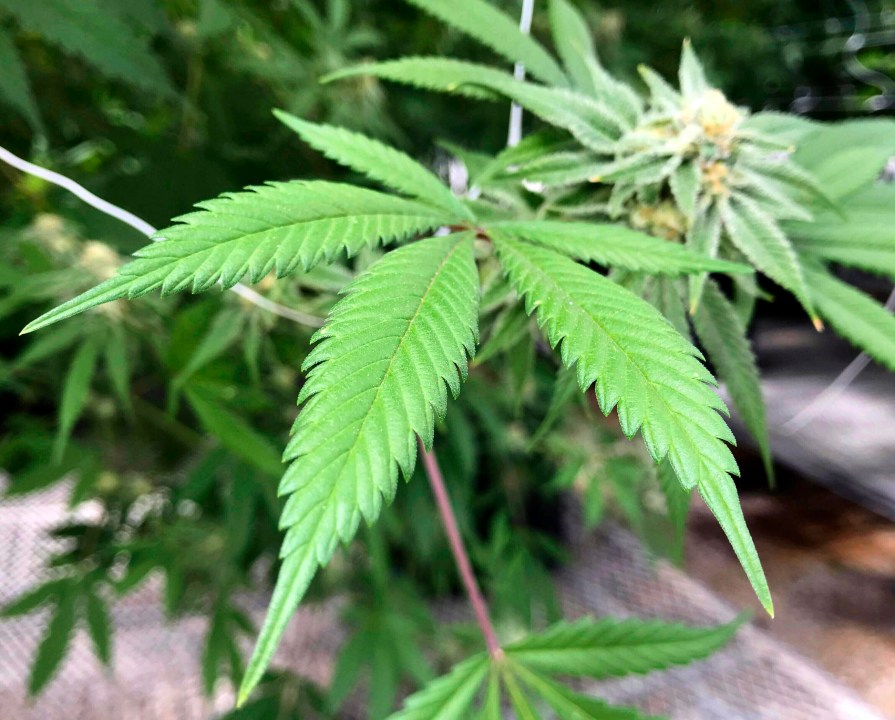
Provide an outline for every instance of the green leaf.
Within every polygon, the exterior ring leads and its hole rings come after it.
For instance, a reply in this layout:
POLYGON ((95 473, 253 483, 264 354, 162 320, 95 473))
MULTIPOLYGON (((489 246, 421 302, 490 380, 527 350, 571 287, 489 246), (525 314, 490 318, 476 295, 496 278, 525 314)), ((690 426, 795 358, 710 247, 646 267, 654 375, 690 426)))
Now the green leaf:
POLYGON ((4 68, 0 75, 0 98, 7 104, 18 111, 27 120, 33 131, 43 133, 43 128, 41 119, 23 63, 13 40, 4 28, 0 26, 0 68, 4 68))
POLYGON ((275 116, 310 145, 338 163, 362 173, 392 189, 455 214, 459 218, 470 220, 472 216, 467 207, 430 171, 405 154, 384 144, 360 134, 342 128, 307 122, 285 112, 274 110, 275 116))
POLYGON ((548 84, 562 87, 568 85, 568 81, 558 64, 540 44, 529 35, 522 33, 516 21, 484 0, 407 0, 410 2, 486 45, 513 63, 522 62, 529 73, 548 84))
POLYGON ((706 657, 727 643, 742 623, 741 619, 717 627, 695 628, 676 623, 630 619, 603 618, 598 620, 585 618, 570 622, 559 622, 540 634, 530 636, 504 648, 508 658, 532 670, 546 673, 598 679, 644 673, 684 664, 706 657))
POLYGON ((244 278, 250 283, 256 283, 273 270, 280 278, 299 268, 305 271, 320 263, 331 261, 343 250, 350 255, 381 242, 391 242, 452 222, 453 216, 429 206, 366 189, 333 183, 297 181, 274 183, 237 193, 230 193, 198 205, 203 210, 176 218, 180 223, 157 233, 157 241, 136 252, 137 259, 119 269, 119 275, 46 313, 28 325, 22 332, 29 332, 87 310, 96 305, 124 297, 135 298, 159 288, 163 295, 186 290, 197 292, 208 290, 219 282, 229 288, 244 278))
POLYGON ((172 389, 176 391, 182 388, 195 373, 224 353, 244 335, 244 324, 245 314, 238 309, 223 309, 213 320, 184 366, 178 370, 171 381, 172 389))
POLYGON ((696 212, 696 205, 701 183, 701 171, 695 161, 682 162, 670 177, 670 188, 679 209, 688 219, 692 219, 696 212))
POLYGON ((28 591, 0 609, 0 617, 10 618, 27 614, 37 609, 46 603, 61 596, 71 584, 71 580, 66 577, 46 582, 28 591))
POLYGON ((209 397, 198 388, 187 388, 186 398, 199 419, 201 425, 235 456, 256 467, 269 475, 277 476, 283 472, 283 465, 278 452, 266 437, 253 428, 240 416, 228 410, 225 406, 209 397))
POLYGON ((711 87, 706 79, 702 65, 696 55, 689 38, 684 40, 679 70, 679 83, 683 97, 694 98, 706 93, 711 87))
POLYGON ((629 438, 640 429, 650 454, 658 462, 667 456, 684 488, 698 487, 723 527, 756 592, 770 614, 772 607, 766 581, 737 501, 735 486, 729 474, 739 472, 727 444, 735 441, 719 412, 726 409, 711 387, 715 380, 699 361, 697 352, 652 306, 610 280, 554 252, 514 240, 508 235, 491 233, 498 255, 512 283, 524 298, 528 312, 537 309, 539 323, 553 347, 560 346, 563 363, 569 368, 575 363, 582 390, 594 382, 598 403, 605 414, 617 407, 621 428, 629 438))
POLYGON ((473 254, 474 237, 470 232, 422 240, 386 255, 348 288, 346 296, 335 306, 325 326, 315 336, 317 344, 306 359, 307 380, 298 399, 304 406, 297 419, 284 458, 292 463, 281 481, 280 493, 290 495, 281 517, 281 526, 287 530, 281 554, 284 559, 268 615, 239 695, 244 700, 263 674, 283 630, 319 565, 329 561, 339 541, 352 538, 362 518, 371 523, 380 513, 383 496, 389 502, 396 492, 398 469, 409 478, 415 464, 417 435, 430 447, 436 417, 446 413, 447 387, 457 396, 477 337, 478 277, 473 254))
POLYGON ((634 708, 612 706, 598 699, 583 695, 529 670, 523 666, 514 668, 526 685, 552 708, 562 720, 650 720, 634 708))
POLYGON ((109 665, 111 660, 111 633, 112 623, 108 608, 104 600, 96 593, 95 588, 90 588, 84 596, 86 621, 89 633, 93 642, 96 654, 103 664, 109 665))
MULTIPOLYGON (((695 217, 687 233, 685 247, 696 253, 713 258, 717 256, 721 238, 722 225, 721 218, 716 206, 712 205, 695 217)), ((698 307, 707 277, 705 273, 691 275, 688 279, 689 309, 692 314, 698 307)))
POLYGON ((90 339, 83 343, 74 356, 63 385, 59 410, 58 431, 53 450, 54 461, 59 462, 62 458, 73 429, 85 406, 95 369, 99 347, 96 339, 90 339))
POLYGON ((642 64, 638 66, 638 72, 649 90, 653 104, 663 106, 663 110, 677 112, 683 107, 683 99, 680 93, 675 89, 663 78, 651 68, 642 64))
POLYGON ((573 5, 565 0, 551 0, 549 7, 549 15, 553 39, 556 50, 571 79, 575 88, 582 92, 593 94, 595 90, 593 80, 586 58, 596 61, 596 56, 593 38, 582 15, 573 5))
POLYGON ((93 0, 41 0, 35 3, 28 0, 0 0, 0 6, 8 10, 26 28, 69 53, 77 55, 111 78, 122 80, 145 90, 170 97, 174 92, 159 62, 146 45, 128 26, 93 0))
POLYGON ((427 89, 459 94, 479 99, 505 96, 554 126, 567 130, 586 147, 601 153, 613 152, 615 142, 628 124, 616 111, 605 103, 582 94, 563 88, 546 87, 514 79, 511 75, 483 65, 436 57, 411 57, 393 61, 367 64, 334 73, 323 79, 328 81, 361 75, 370 75, 427 89))
POLYGON ((678 560, 682 560, 683 543, 692 492, 684 489, 679 482, 670 463, 666 460, 657 465, 657 478, 659 486, 665 498, 667 516, 674 533, 675 547, 669 556, 678 560))
POLYGON ((702 272, 744 273, 751 271, 747 266, 716 259, 692 252, 678 244, 656 238, 620 225, 612 224, 552 221, 501 221, 487 224, 486 230, 496 230, 552 250, 582 261, 654 274, 676 274, 702 272))
POLYGON ((698 337, 728 390, 732 401, 758 446, 769 480, 773 483, 774 476, 764 401, 762 394, 758 369, 747 335, 747 329, 740 319, 735 309, 715 283, 709 282, 705 289, 700 307, 693 317, 693 323, 698 337))
POLYGON ((489 671, 489 660, 487 655, 481 654, 468 659, 453 667, 450 673, 431 682, 426 687, 409 697, 400 711, 391 715, 388 720, 466 720, 469 716, 469 708, 489 671))
POLYGON ((895 372, 895 315, 863 292, 841 281, 817 264, 806 265, 806 272, 819 313, 835 330, 871 357, 889 369, 895 372))
POLYGON ((567 406, 578 396, 578 384, 576 375, 573 370, 561 367, 557 374, 549 404, 543 420, 531 437, 528 444, 529 452, 534 447, 563 419, 567 406))
POLYGON ((845 204, 845 216, 829 210, 816 213, 813 223, 789 222, 784 226, 788 234, 793 235, 795 246, 800 252, 848 266, 858 268, 895 279, 895 185, 879 183, 862 189, 847 198, 845 204))
POLYGON ((774 220, 750 199, 739 195, 720 205, 720 214, 725 228, 733 244, 763 273, 796 296, 811 317, 815 318, 811 297, 805 284, 802 267, 791 243, 774 220))
MULTIPOLYGON (((131 370, 127 350, 127 341, 124 331, 119 327, 112 327, 104 350, 105 368, 122 408, 128 413, 132 415, 133 411, 130 388, 130 374, 131 370)), ((57 334, 59 330, 49 336, 57 334)))
POLYGON ((56 607, 47 625, 45 633, 37 650, 28 683, 28 691, 31 696, 39 693, 55 674, 66 654, 74 628, 76 617, 77 588, 70 585, 60 593, 56 607))
POLYGON ((492 331, 487 340, 482 345, 476 355, 476 364, 480 365, 498 354, 506 352, 514 347, 523 339, 529 335, 530 318, 518 305, 512 305, 501 312, 495 320, 492 331))

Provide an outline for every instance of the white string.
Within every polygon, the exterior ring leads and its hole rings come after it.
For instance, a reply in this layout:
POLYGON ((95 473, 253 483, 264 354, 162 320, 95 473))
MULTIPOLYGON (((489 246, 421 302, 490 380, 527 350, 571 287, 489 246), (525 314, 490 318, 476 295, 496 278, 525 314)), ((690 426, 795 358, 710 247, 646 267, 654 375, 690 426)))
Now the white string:
MULTIPOLYGON (((515 102, 511 104, 510 113, 507 142, 507 147, 512 147, 518 144, 522 136, 522 126, 523 112, 521 107, 515 102)), ((521 14, 519 26, 521 32, 527 36, 530 32, 533 14, 534 0, 523 0, 523 4, 521 14)), ((514 78, 520 81, 525 79, 525 69, 523 63, 517 62, 514 67, 514 78)))
MULTIPOLYGON (((23 172, 45 180, 67 190, 92 207, 128 225, 154 241, 160 241, 164 238, 154 237, 156 228, 130 212, 97 196, 73 180, 61 174, 33 164, 17 156, 0 145, 0 159, 10 165, 23 172)), ((242 283, 238 283, 229 289, 249 302, 269 312, 297 323, 313 327, 321 327, 324 321, 320 318, 288 307, 272 301, 266 298, 242 283)))

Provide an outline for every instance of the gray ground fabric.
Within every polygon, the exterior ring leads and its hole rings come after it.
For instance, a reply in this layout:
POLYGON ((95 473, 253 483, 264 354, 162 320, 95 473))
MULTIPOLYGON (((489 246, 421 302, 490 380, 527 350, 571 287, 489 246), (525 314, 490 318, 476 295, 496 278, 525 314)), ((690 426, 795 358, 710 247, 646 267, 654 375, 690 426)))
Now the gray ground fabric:
MULTIPOLYGON (((208 720, 231 705, 233 692, 223 686, 211 701, 202 696, 198 662, 203 634, 202 618, 189 618, 168 624, 163 617, 159 605, 160 582, 152 578, 137 592, 118 603, 114 611, 115 623, 113 672, 105 671, 94 657, 86 633, 78 631, 62 670, 36 701, 28 701, 24 691, 30 662, 48 616, 46 612, 0 622, 0 718, 22 720, 208 720)), ((746 626, 726 649, 704 662, 643 677, 632 677, 595 684, 592 689, 610 700, 680 720, 883 720, 880 716, 837 681, 760 630, 746 626)), ((662 618, 702 625, 730 620, 737 613, 693 578, 664 563, 650 563, 633 536, 617 526, 607 525, 598 534, 576 534, 572 563, 557 574, 567 618, 588 614, 662 618)), ((66 517, 66 489, 60 486, 43 493, 0 501, 0 603, 6 603, 43 577, 43 561, 53 548, 45 532, 66 517)), ((344 636, 338 625, 338 602, 301 608, 278 654, 278 660, 321 682, 330 676, 334 654, 344 636)), ((251 603, 260 619, 265 602, 259 598, 251 603)), ((89 516, 89 506, 78 512, 89 516)))

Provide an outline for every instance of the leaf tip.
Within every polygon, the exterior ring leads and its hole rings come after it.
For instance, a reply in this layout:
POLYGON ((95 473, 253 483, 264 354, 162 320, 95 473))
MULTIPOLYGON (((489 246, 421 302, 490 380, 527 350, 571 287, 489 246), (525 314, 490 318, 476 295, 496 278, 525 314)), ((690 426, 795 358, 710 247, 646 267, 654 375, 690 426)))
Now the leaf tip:
POLYGON ((816 315, 811 315, 811 321, 814 327, 817 332, 823 332, 825 328, 823 321, 816 315))

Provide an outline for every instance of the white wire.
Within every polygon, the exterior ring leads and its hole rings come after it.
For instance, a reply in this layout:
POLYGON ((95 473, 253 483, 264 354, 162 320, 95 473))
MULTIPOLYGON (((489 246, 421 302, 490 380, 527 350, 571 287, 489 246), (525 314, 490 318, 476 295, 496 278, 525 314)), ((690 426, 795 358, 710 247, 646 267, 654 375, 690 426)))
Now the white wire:
MULTIPOLYGON (((523 112, 521 107, 516 103, 511 103, 507 142, 507 147, 512 147, 518 144, 522 136, 522 126, 523 112)), ((523 3, 519 25, 520 31, 527 36, 530 32, 533 14, 534 0, 523 0, 523 3)), ((517 62, 514 67, 514 78, 521 81, 525 79, 525 69, 523 63, 517 62)))
MULTIPOLYGON (((92 207, 128 225, 154 241, 160 241, 164 238, 154 237, 156 228, 130 212, 97 196, 73 180, 61 174, 33 164, 19 157, 0 146, 0 160, 23 172, 45 180, 67 190, 92 207)), ((269 312, 297 323, 313 327, 321 327, 324 321, 320 318, 288 307, 272 301, 266 298, 242 283, 238 283, 229 289, 249 302, 269 312)))

